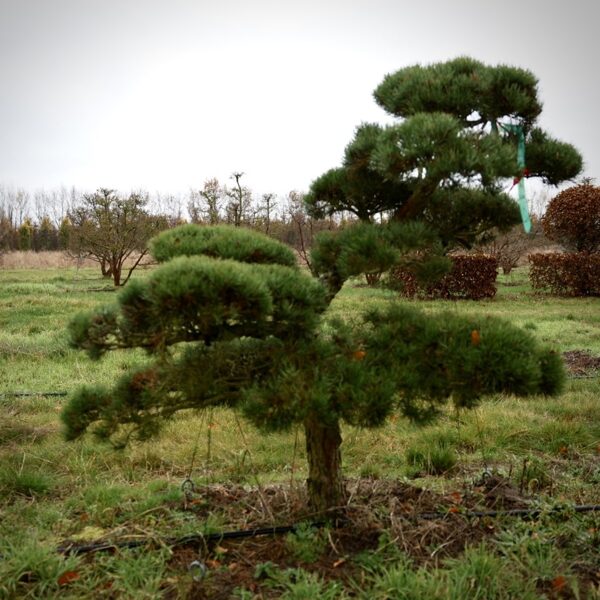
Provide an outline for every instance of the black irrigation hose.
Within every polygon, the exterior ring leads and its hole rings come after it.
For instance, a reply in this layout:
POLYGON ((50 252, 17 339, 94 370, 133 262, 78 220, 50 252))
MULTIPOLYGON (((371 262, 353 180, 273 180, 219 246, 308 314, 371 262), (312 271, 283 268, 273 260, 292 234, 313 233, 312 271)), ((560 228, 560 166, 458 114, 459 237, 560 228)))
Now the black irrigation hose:
MULTIPOLYGON (((300 526, 298 524, 290 525, 223 532, 218 532, 203 534, 191 534, 178 538, 163 538, 160 542, 170 546, 186 545, 194 543, 207 542, 217 542, 227 539, 236 539, 254 537, 269 535, 278 535, 293 532, 300 526)), ((57 551, 62 554, 73 555, 77 555, 92 552, 111 550, 118 548, 133 548, 148 544, 150 540, 147 538, 140 540, 132 540, 118 541, 113 543, 103 542, 99 542, 82 545, 71 544, 57 547, 57 551)), ((319 528, 325 526, 324 522, 309 523, 310 527, 319 528)))
POLYGON ((468 518, 495 518, 505 516, 536 518, 546 511, 547 515, 572 511, 576 513, 583 513, 600 511, 600 505, 574 505, 576 506, 551 508, 550 510, 545 510, 538 508, 527 508, 498 510, 476 511, 463 511, 459 510, 455 513, 444 513, 436 512, 415 514, 416 518, 428 520, 435 520, 443 518, 449 514, 456 514, 464 516, 468 518))
MULTIPOLYGON (((430 520, 446 519, 451 513, 468 518, 495 518, 504 516, 536 518, 544 512, 553 514, 571 511, 577 513, 600 512, 600 505, 576 505, 569 507, 559 507, 545 511, 539 508, 478 511, 437 512, 410 514, 403 515, 407 518, 430 520)), ((228 539, 237 539, 289 533, 296 531, 300 524, 291 525, 203 534, 192 534, 178 538, 163 538, 160 542, 170 546, 186 545, 194 543, 217 542, 228 539)), ((134 548, 147 544, 151 539, 117 541, 112 543, 104 542, 99 542, 82 545, 71 544, 57 547, 57 552, 68 555, 75 555, 112 550, 119 548, 134 548)), ((322 528, 326 522, 315 522, 308 524, 313 528, 322 528)))
POLYGON ((30 397, 37 396, 48 397, 67 396, 69 392, 61 391, 54 391, 52 392, 8 392, 0 393, 0 398, 7 397, 30 397))

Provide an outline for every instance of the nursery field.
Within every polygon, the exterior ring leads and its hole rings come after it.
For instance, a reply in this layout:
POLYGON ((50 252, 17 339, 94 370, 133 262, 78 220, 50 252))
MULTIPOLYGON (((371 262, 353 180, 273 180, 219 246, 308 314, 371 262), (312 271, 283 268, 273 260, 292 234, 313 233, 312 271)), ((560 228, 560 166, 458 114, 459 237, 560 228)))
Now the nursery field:
POLYGON ((68 394, 83 384, 112 382, 146 357, 140 352, 114 352, 96 362, 68 346, 65 326, 75 314, 115 300, 114 289, 91 268, 0 269, 0 598, 357 598, 468 599, 600 598, 600 416, 600 298, 560 298, 532 294, 524 267, 499 278, 499 292, 494 300, 453 302, 401 300, 394 292, 366 287, 361 281, 348 282, 331 306, 330 313, 351 320, 366 308, 393 302, 418 303, 424 311, 501 316, 563 353, 568 376, 564 394, 557 398, 492 397, 470 412, 448 411, 434 424, 420 428, 399 417, 376 431, 344 427, 342 453, 350 500, 340 523, 320 523, 307 511, 304 487, 306 460, 302 430, 265 435, 228 410, 185 412, 169 422, 158 439, 118 451, 87 436, 75 442, 63 441, 59 415, 68 394), (258 529, 263 535, 239 537, 236 532, 258 529))

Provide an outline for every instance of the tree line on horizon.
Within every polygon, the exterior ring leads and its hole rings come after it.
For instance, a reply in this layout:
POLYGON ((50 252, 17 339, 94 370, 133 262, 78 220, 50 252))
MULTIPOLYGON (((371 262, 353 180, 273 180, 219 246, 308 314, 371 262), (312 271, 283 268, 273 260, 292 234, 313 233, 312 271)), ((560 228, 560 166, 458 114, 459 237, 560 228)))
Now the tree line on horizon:
MULTIPOLYGON (((524 179, 533 178, 553 187, 580 175, 584 161, 575 146, 552 137, 536 123, 543 107, 538 98, 538 80, 530 71, 505 65, 489 66, 466 56, 443 63, 407 67, 385 77, 373 94, 377 103, 398 122, 385 127, 375 123, 360 123, 345 150, 342 165, 328 170, 313 181, 306 195, 291 191, 283 202, 270 192, 257 199, 242 181, 244 172, 233 172, 230 185, 222 185, 216 178, 206 180, 202 189, 190 191, 185 216, 181 198, 134 192, 125 198, 103 187, 93 194, 62 193, 53 198, 56 234, 48 214, 48 204, 39 194, 33 197, 37 222, 26 216, 29 199, 22 192, 0 196, 0 245, 27 250, 61 245, 80 256, 93 245, 102 247, 100 259, 103 274, 117 272, 103 254, 106 238, 132 237, 129 225, 135 217, 141 221, 133 249, 146 253, 146 241, 158 231, 187 221, 210 225, 225 224, 250 227, 296 247, 306 257, 315 222, 330 230, 349 219, 368 225, 390 222, 418 222, 430 228, 445 255, 488 243, 498 234, 506 234, 523 219, 526 231, 532 229, 524 198, 524 179), (519 187, 520 206, 506 191, 509 180, 519 187), (122 228, 114 228, 102 239, 98 232, 122 218, 122 228)), ((375 281, 380 272, 365 273, 375 281)))
MULTIPOLYGON (((207 178, 202 188, 190 189, 187 197, 149 192, 142 190, 124 195, 110 189, 114 196, 123 199, 139 198, 144 213, 160 220, 162 229, 188 222, 203 224, 226 224, 249 227, 267 234, 299 250, 310 243, 314 234, 325 229, 334 229, 354 217, 349 213, 323 219, 315 219, 307 215, 303 193, 293 190, 283 196, 272 193, 257 195, 240 181, 244 173, 236 172, 232 176, 233 186, 224 185, 216 178, 207 178)), ((81 226, 86 218, 81 209, 96 197, 106 187, 89 194, 74 187, 30 192, 22 188, 12 188, 0 184, 0 252, 27 251, 74 251, 73 230, 81 226)))

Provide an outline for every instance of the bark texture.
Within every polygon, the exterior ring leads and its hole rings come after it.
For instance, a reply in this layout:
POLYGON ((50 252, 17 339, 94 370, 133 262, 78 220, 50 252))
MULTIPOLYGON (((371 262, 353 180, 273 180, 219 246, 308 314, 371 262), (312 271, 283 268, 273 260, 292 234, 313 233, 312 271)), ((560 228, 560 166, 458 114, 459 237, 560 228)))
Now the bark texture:
POLYGON ((304 423, 308 464, 309 470, 307 482, 307 488, 311 509, 320 514, 331 514, 345 503, 346 491, 343 483, 341 469, 341 435, 339 423, 327 424, 317 417, 313 416, 306 419, 304 423))

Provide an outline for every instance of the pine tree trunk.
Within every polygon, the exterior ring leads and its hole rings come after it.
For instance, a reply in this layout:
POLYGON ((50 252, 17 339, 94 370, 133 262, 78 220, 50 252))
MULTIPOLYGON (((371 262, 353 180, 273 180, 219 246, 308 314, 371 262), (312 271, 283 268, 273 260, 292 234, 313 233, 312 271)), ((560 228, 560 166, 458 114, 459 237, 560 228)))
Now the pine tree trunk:
POLYGON ((307 482, 309 501, 312 509, 317 513, 330 515, 335 512, 335 508, 340 507, 344 504, 346 493, 342 480, 341 467, 341 453, 340 448, 342 439, 338 421, 333 425, 324 424, 322 419, 312 415, 306 419, 304 423, 308 464, 309 470, 307 482))

